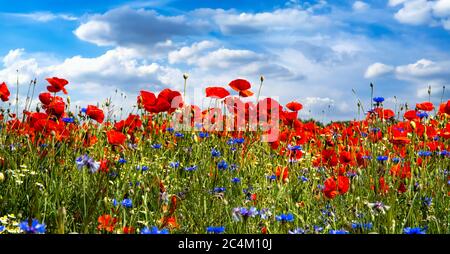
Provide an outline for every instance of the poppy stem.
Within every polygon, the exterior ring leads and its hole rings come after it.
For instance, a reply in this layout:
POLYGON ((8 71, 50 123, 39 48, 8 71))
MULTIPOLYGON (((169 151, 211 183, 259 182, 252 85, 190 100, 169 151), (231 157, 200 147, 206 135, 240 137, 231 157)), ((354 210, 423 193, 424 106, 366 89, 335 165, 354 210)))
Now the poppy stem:
POLYGON ((262 87, 264 79, 264 78, 262 75, 260 78, 260 85, 257 96, 257 100, 256 103, 258 103, 260 95, 260 94, 262 87))
POLYGON ((16 118, 18 118, 19 104, 18 105, 19 97, 19 70, 16 70, 17 74, 17 85, 16 100, 16 118))

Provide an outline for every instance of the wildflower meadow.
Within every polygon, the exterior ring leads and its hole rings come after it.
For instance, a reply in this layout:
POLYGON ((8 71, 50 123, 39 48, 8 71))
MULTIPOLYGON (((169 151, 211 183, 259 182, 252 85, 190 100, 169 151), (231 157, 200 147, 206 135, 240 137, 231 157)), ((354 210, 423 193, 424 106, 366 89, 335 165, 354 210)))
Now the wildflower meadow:
POLYGON ((184 74, 184 90, 140 91, 134 109, 118 118, 112 115, 110 101, 73 109, 70 99, 71 90, 77 88, 61 76, 30 83, 24 107, 10 103, 19 98, 14 92, 17 84, 0 83, 0 234, 70 234, 374 234, 450 234, 450 100, 445 99, 439 104, 420 101, 413 105, 405 105, 394 110, 384 107, 382 94, 371 95, 372 101, 358 104, 365 115, 359 119, 327 123, 299 118, 298 114, 303 108, 302 101, 293 101, 283 105, 274 98, 263 96, 264 76, 257 85, 241 79, 202 90, 206 105, 195 105, 186 102, 186 94, 194 85, 189 83, 189 76, 184 74))

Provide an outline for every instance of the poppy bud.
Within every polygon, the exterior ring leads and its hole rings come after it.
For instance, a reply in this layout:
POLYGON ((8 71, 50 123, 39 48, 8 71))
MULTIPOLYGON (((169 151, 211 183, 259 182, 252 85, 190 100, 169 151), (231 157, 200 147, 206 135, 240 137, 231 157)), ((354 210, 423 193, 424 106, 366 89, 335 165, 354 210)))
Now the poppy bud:
POLYGON ((0 173, 0 183, 3 182, 4 182, 5 178, 4 174, 1 172, 0 173))
POLYGON ((416 128, 416 123, 413 121, 410 122, 411 127, 415 130, 416 128))
POLYGON ((264 80, 264 76, 262 74, 260 77, 260 81, 263 82, 264 80))
POLYGON ((185 80, 188 79, 189 76, 186 72, 185 74, 184 72, 183 77, 185 80))
POLYGON ((70 96, 67 96, 67 103, 70 104, 71 102, 70 96))

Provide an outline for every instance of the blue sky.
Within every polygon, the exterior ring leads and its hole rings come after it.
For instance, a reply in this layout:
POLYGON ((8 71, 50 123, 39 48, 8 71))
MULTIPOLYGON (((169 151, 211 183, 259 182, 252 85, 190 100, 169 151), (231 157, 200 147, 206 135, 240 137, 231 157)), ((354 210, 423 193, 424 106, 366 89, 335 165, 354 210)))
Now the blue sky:
MULTIPOLYGON (((69 90, 72 101, 81 106, 90 103, 101 102, 110 96, 126 107, 131 107, 139 90, 158 91, 166 87, 182 88, 182 73, 189 73, 191 92, 213 85, 224 85, 238 77, 249 79, 256 89, 260 74, 266 77, 262 92, 264 96, 276 97, 283 102, 298 100, 306 106, 300 117, 314 117, 324 121, 357 118, 357 96, 368 106, 370 99, 369 82, 375 82, 375 95, 387 98, 386 106, 393 107, 428 100, 427 87, 432 86, 432 101, 438 103, 442 96, 442 88, 450 79, 450 0, 405 0, 355 1, 351 0, 329 1, 322 0, 310 1, 293 0, 261 1, 256 0, 224 1, 201 0, 111 1, 6 1, 0 0, 0 30, 2 34, 0 49, 0 80, 13 84, 18 70, 21 83, 26 84, 32 78, 38 78, 38 90, 45 90, 45 77, 52 76, 66 77, 70 82, 69 90)), ((443 98, 450 98, 448 91, 443 98)))

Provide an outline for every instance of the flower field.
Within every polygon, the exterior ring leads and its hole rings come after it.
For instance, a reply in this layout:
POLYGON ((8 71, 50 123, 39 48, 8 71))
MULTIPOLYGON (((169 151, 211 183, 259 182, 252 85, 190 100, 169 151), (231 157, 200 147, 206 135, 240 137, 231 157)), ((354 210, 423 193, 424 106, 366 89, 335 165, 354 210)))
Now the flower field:
POLYGON ((39 103, 32 107, 34 88, 30 91, 24 108, 17 108, 9 102, 16 100, 11 84, 1 83, 0 91, 0 234, 26 233, 155 234, 199 233, 252 234, 446 234, 450 233, 450 100, 434 106, 431 102, 421 102, 397 112, 383 107, 384 97, 374 97, 365 118, 359 121, 336 122, 325 125, 312 120, 304 121, 296 115, 303 107, 300 101, 283 105, 271 98, 260 98, 261 85, 253 85, 242 79, 237 79, 222 87, 208 87, 203 95, 210 101, 209 106, 201 107, 184 103, 185 90, 141 91, 136 100, 136 110, 121 119, 112 119, 109 102, 98 105, 87 105, 75 113, 70 111, 70 83, 64 78, 48 78, 47 91, 36 91, 39 103))

